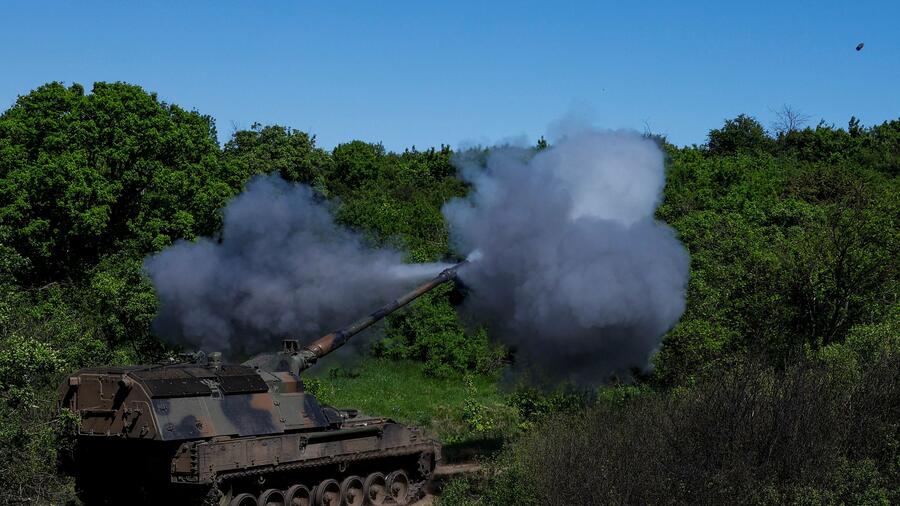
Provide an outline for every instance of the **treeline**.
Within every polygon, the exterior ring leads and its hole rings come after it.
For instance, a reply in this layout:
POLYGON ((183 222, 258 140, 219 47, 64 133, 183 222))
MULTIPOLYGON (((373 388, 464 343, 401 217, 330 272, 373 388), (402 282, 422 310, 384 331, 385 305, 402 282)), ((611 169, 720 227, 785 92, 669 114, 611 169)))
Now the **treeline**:
POLYGON ((667 335, 660 353, 655 358, 655 379, 668 386, 689 383, 699 372, 721 370, 724 361, 736 354, 764 355, 776 365, 803 352, 843 341, 855 326, 878 324, 898 309, 898 258, 900 247, 898 175, 900 171, 900 120, 865 129, 851 118, 848 131, 821 124, 814 128, 785 131, 771 138, 757 121, 741 116, 710 132, 707 146, 668 150, 671 157, 664 200, 656 215, 677 229, 692 258, 687 311, 678 325, 667 335))
MULTIPOLYGON (((53 413, 54 389, 64 374, 84 365, 154 361, 174 352, 151 329, 158 302, 140 267, 144 258, 177 240, 217 234, 221 223, 220 208, 256 174, 278 173, 287 180, 308 184, 333 202, 337 220, 362 232, 374 244, 392 244, 408 252, 410 262, 435 260, 453 254, 440 210, 443 203, 468 191, 455 170, 450 147, 390 154, 380 145, 355 140, 328 151, 316 146, 314 136, 285 127, 254 125, 220 146, 212 118, 165 103, 135 85, 97 82, 89 94, 81 86, 50 83, 23 96, 0 117, 0 478, 0 502, 66 496, 70 484, 55 472, 56 450, 68 444, 65 434, 71 419, 53 413)), ((640 376, 639 402, 676 402, 667 395, 703 396, 708 391, 730 391, 737 407, 754 389, 710 386, 710 382, 748 360, 757 365, 759 384, 781 384, 798 367, 811 372, 838 363, 855 372, 898 354, 898 297, 900 120, 866 128, 853 118, 846 129, 823 124, 810 128, 785 128, 773 136, 753 118, 740 116, 711 131, 706 145, 678 148, 658 139, 670 158, 665 198, 656 215, 674 227, 692 255, 687 311, 679 324, 666 336, 650 373, 640 376)), ((451 298, 459 295, 445 289, 391 319, 373 354, 424 361, 431 375, 489 371, 509 353, 459 323, 451 298)), ((875 495, 898 501, 899 389, 895 382, 873 386, 861 375, 859 380, 827 383, 837 394, 881 389, 880 406, 893 416, 879 426, 878 451, 856 455, 832 444, 836 462, 827 472, 864 467, 875 495)), ((588 420, 581 429, 587 437, 612 424, 643 424, 649 410, 625 402, 578 412, 588 420)), ((823 499, 844 497, 827 488, 828 479, 797 481, 780 471, 766 471, 764 483, 773 488, 768 498, 792 498, 778 483, 814 490, 823 499)), ((516 463, 548 451, 527 436, 516 450, 516 463)), ((556 410, 548 408, 529 415, 537 432, 564 428, 540 424, 556 410)), ((502 488, 473 484, 457 497, 489 496, 502 488)), ((650 497, 621 495, 611 502, 640 502, 650 497)), ((622 444, 640 446, 637 432, 622 444)), ((685 402, 674 410, 698 405, 685 402)))

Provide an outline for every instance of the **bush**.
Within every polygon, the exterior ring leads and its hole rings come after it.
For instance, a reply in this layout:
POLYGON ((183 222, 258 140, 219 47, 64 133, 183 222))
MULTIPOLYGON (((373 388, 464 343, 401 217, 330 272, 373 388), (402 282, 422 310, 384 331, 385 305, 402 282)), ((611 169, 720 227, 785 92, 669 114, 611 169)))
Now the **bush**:
MULTIPOLYGON (((437 503, 440 506, 535 506, 547 503, 541 503, 532 485, 526 481, 521 463, 513 452, 505 451, 496 458, 483 463, 484 469, 479 475, 456 479, 445 486, 437 503)), ((578 502, 572 504, 587 504, 578 502)))
POLYGON ((55 414, 55 397, 46 395, 25 407, 12 407, 0 401, 0 482, 4 483, 0 490, 0 504, 59 504, 75 496, 71 481, 57 473, 57 452, 71 448, 72 442, 69 435, 75 419, 68 415, 55 414))
MULTIPOLYGON (((540 424, 545 420, 563 415, 574 415, 592 405, 596 400, 595 392, 570 385, 559 386, 555 390, 548 392, 521 383, 510 393, 507 403, 517 411, 520 419, 519 430, 529 430, 540 424)), ((603 393, 608 396, 613 391, 618 389, 609 389, 603 393)))
POLYGON ((768 151, 774 146, 773 140, 767 133, 762 125, 754 118, 742 114, 733 119, 729 119, 721 129, 710 130, 708 137, 708 152, 713 155, 732 155, 744 151, 757 152, 768 151))
POLYGON ((384 339, 372 345, 375 355, 396 359, 411 359, 426 363, 426 373, 444 378, 456 372, 466 372, 489 373, 497 370, 507 356, 504 348, 490 342, 484 328, 469 333, 464 327, 449 300, 452 287, 444 286, 424 295, 406 310, 389 317, 384 339))
POLYGON ((34 504, 59 503, 73 495, 70 481, 57 473, 57 453, 69 447, 73 419, 69 414, 56 412, 56 387, 66 372, 86 363, 113 360, 103 342, 97 338, 93 323, 63 301, 75 298, 68 287, 53 286, 33 295, 18 291, 4 292, 0 298, 0 480, 4 485, 0 490, 0 504, 34 504))
POLYGON ((900 383, 896 374, 900 367, 900 355, 895 350, 881 352, 876 361, 859 368, 851 381, 842 369, 823 361, 804 361, 779 372, 757 362, 735 363, 729 373, 700 380, 695 386, 677 389, 668 394, 645 393, 619 403, 599 403, 579 416, 561 416, 537 427, 514 446, 524 482, 530 483, 537 498, 547 504, 679 504, 706 503, 889 504, 900 500, 900 383))

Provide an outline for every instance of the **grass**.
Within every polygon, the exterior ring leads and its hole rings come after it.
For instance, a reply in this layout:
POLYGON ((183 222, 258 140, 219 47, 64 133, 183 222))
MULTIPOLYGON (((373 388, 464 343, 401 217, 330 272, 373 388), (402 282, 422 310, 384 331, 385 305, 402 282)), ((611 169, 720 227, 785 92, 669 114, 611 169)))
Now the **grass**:
POLYGON ((315 394, 321 402, 340 408, 354 408, 365 414, 388 417, 398 422, 423 426, 445 443, 445 459, 468 458, 474 454, 491 453, 502 444, 503 435, 518 423, 514 409, 508 405, 506 396, 499 389, 496 377, 484 375, 456 375, 448 377, 434 377, 424 374, 424 364, 410 361, 397 361, 379 358, 366 358, 351 366, 335 367, 314 372, 304 378, 307 390, 315 394))

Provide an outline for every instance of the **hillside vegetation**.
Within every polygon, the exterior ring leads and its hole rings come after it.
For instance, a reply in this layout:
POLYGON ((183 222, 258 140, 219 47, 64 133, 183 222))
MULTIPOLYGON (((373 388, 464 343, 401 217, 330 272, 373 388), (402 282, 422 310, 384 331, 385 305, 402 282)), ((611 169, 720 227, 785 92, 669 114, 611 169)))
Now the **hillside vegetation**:
MULTIPOLYGON (((667 183, 657 217, 675 228, 692 257, 687 312, 664 339, 650 370, 626 386, 612 382, 591 392, 562 385, 554 392, 538 391, 505 376, 501 369, 516 353, 493 343, 485 331, 464 326, 455 312, 461 292, 450 287, 433 293, 388 320, 369 355, 356 365, 321 370, 309 384, 327 401, 429 426, 462 455, 476 447, 493 471, 485 476, 450 483, 444 504, 608 504, 701 503, 900 504, 900 264, 900 120, 865 127, 853 118, 845 129, 825 124, 770 133, 753 118, 741 115, 712 130, 704 146, 676 147, 656 138, 668 155, 667 183), (417 386, 405 396, 366 396, 367 388, 385 391, 405 381, 417 386)), ((0 503, 64 503, 73 499, 72 483, 56 470, 56 456, 70 445, 72 415, 54 410, 55 389, 62 377, 82 366, 158 361, 177 353, 151 327, 159 303, 141 268, 143 259, 178 240, 215 235, 221 226, 220 208, 255 175, 269 173, 309 185, 334 203, 337 221, 362 232, 372 243, 402 247, 411 263, 453 256, 441 204, 468 191, 453 165, 450 147, 391 153, 378 144, 355 140, 324 151, 311 134, 276 125, 253 125, 219 146, 212 118, 162 101, 139 87, 122 83, 96 83, 89 93, 81 86, 50 83, 20 97, 0 118, 0 484, 0 503)))

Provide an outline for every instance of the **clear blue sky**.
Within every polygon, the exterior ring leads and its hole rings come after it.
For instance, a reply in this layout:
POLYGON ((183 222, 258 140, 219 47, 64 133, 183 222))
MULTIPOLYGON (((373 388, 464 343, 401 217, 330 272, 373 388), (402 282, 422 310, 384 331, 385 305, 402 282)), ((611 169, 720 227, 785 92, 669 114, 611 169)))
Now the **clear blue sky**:
POLYGON ((900 1, 818 1, 766 2, 614 2, 337 2, 187 2, 4 2, 0 8, 0 109, 12 106, 16 97, 47 81, 90 83, 119 80, 141 85, 167 101, 216 117, 221 140, 256 121, 281 124, 315 133, 325 148, 356 138, 383 143, 390 149, 493 142, 523 135, 530 141, 547 132, 547 125, 566 114, 585 116, 600 127, 650 129, 678 144, 703 143, 709 129, 740 113, 749 113, 769 126, 777 108, 786 103, 818 119, 844 127, 852 114, 868 125, 900 117, 900 1), (861 53, 854 50, 858 41, 866 44, 861 53))

